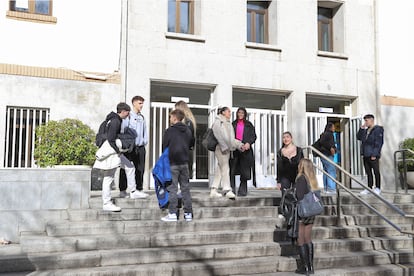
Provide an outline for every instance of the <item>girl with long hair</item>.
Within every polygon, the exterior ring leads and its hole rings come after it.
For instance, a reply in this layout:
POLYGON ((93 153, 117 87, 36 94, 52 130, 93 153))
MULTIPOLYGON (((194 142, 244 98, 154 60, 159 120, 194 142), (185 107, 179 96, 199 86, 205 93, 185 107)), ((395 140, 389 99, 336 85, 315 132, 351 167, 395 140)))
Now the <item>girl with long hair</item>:
MULTIPOLYGON (((296 270, 295 272, 299 274, 304 274, 308 275, 314 273, 313 263, 314 251, 314 247, 312 241, 312 229, 315 218, 315 216, 311 216, 313 217, 303 218, 299 217, 299 232, 297 241, 298 245, 299 254, 301 261, 303 265, 296 270)), ((298 170, 298 174, 295 181, 296 185, 296 196, 298 201, 302 200, 307 192, 319 190, 318 184, 313 165, 312 161, 304 157, 299 163, 298 170)))

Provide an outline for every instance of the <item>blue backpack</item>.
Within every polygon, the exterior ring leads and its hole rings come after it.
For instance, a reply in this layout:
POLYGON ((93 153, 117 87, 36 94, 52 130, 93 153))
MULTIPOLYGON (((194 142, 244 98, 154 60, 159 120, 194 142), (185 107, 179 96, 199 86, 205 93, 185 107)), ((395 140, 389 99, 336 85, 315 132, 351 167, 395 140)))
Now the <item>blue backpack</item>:
POLYGON ((160 209, 164 209, 168 207, 169 199, 167 188, 171 183, 172 179, 169 160, 169 150, 170 149, 166 148, 154 166, 152 173, 153 174, 155 190, 159 205, 160 209))

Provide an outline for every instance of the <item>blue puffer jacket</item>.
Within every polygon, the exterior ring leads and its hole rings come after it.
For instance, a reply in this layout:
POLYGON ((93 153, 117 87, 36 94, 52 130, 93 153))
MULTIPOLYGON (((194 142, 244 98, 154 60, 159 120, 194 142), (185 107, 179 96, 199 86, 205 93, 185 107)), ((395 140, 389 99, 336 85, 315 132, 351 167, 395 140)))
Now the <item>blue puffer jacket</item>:
POLYGON ((362 142, 361 147, 361 155, 365 157, 373 157, 380 158, 381 154, 381 150, 383 145, 384 139, 383 134, 384 136, 384 130, 382 126, 381 126, 375 125, 377 126, 374 126, 370 133, 367 136, 368 129, 360 129, 357 134, 357 139, 361 141, 362 142))

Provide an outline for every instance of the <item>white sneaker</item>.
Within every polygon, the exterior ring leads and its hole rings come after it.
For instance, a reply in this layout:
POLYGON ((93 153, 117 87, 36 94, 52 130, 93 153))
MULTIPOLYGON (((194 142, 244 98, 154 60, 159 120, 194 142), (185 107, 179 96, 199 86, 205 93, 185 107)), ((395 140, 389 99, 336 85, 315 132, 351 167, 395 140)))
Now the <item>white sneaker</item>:
POLYGON ((215 189, 211 189, 210 196, 212 198, 218 198, 222 197, 222 194, 217 192, 217 190, 215 189))
POLYGON ((381 193, 381 190, 378 188, 374 188, 374 192, 378 195, 382 194, 381 193))
POLYGON ((188 222, 192 221, 193 216, 192 213, 184 213, 184 219, 188 222))
POLYGON ((361 193, 360 191, 360 195, 367 195, 371 193, 366 189, 364 189, 361 193))
POLYGON ((140 199, 148 197, 148 194, 145 193, 137 190, 134 191, 130 193, 130 198, 133 199, 140 199))
POLYGON ((177 215, 174 213, 169 213, 168 215, 160 219, 163 221, 170 222, 175 222, 179 219, 177 219, 177 215))
POLYGON ((121 210, 122 209, 111 202, 107 203, 103 205, 103 210, 105 211, 120 212, 121 210))
POLYGON ((225 196, 229 199, 235 199, 236 197, 236 196, 232 191, 228 191, 225 196))

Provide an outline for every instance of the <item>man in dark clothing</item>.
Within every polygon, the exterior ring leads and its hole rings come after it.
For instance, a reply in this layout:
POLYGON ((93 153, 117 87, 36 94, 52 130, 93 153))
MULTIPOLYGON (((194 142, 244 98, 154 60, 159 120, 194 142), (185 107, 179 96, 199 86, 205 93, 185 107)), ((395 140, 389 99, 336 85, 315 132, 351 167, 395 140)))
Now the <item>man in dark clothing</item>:
MULTIPOLYGON (((130 109, 129 105, 125 103, 119 103, 117 106, 117 113, 113 112, 109 113, 106 118, 107 124, 107 129, 106 134, 107 138, 106 142, 110 145, 109 149, 113 149, 116 153, 110 154, 105 159, 95 161, 94 168, 102 169, 104 172, 104 176, 102 185, 102 189, 103 211, 112 211, 116 212, 121 211, 121 208, 115 205, 111 200, 111 185, 114 179, 115 172, 118 167, 125 169, 127 176, 128 187, 130 190, 130 198, 134 199, 141 198, 145 198, 136 190, 135 175, 135 169, 132 163, 120 152, 120 146, 122 149, 122 143, 118 138, 119 133, 120 135, 121 129, 122 119, 126 118, 129 115, 130 109), (118 141, 120 144, 116 145, 118 141)), ((100 149, 104 148, 107 144, 104 142, 100 149)))
MULTIPOLYGON (((325 171, 336 180, 336 168, 331 162, 334 162, 334 156, 336 152, 336 148, 335 144, 334 135, 335 126, 332 122, 328 122, 323 133, 320 138, 321 150, 322 153, 329 158, 330 162, 322 158, 321 159, 324 171, 325 171)), ((336 193, 336 184, 331 178, 324 174, 323 176, 323 180, 325 192, 330 193, 336 193)))
POLYGON ((177 221, 178 198, 177 197, 178 183, 180 183, 182 197, 184 208, 184 218, 187 222, 192 220, 192 202, 189 184, 189 171, 188 167, 189 153, 190 148, 194 146, 191 131, 182 121, 184 117, 183 111, 176 109, 170 113, 170 120, 171 126, 166 131, 163 138, 163 150, 168 147, 169 151, 169 157, 172 181, 171 185, 167 188, 169 192, 169 214, 161 219, 164 221, 177 221))
MULTIPOLYGON (((382 126, 375 125, 374 118, 373 114, 368 114, 363 117, 365 123, 361 127, 357 134, 357 139, 361 141, 361 154, 363 157, 364 167, 367 175, 369 188, 373 188, 373 171, 375 178, 375 187, 374 192, 380 195, 381 191, 381 178, 379 166, 379 160, 381 155, 381 151, 383 144, 383 138, 384 130, 382 126)), ((369 194, 369 190, 364 190, 360 193, 363 195, 369 194)))

